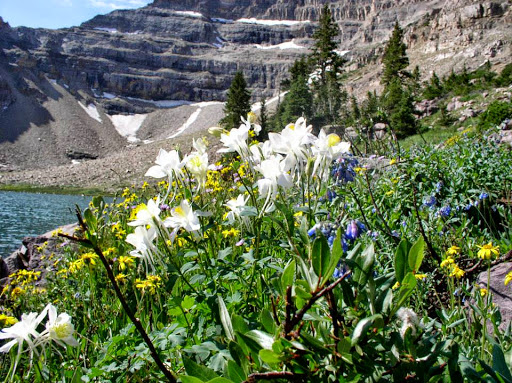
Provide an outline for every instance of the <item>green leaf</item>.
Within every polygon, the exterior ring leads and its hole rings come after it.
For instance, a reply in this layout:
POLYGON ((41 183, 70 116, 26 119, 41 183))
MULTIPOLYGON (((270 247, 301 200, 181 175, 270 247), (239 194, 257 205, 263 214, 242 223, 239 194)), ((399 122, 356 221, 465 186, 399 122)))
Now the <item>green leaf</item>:
MULTIPOLYGON (((185 370, 189 376, 195 377, 201 379, 200 381, 208 381, 219 376, 212 370, 204 366, 199 365, 191 359, 183 355, 183 362, 185 370)), ((192 383, 196 383, 194 382, 190 381, 192 383)))
POLYGON ((219 310, 221 322, 225 332, 229 340, 235 340, 233 329, 229 313, 221 296, 219 294, 218 298, 219 310))
POLYGON ((334 241, 330 256, 329 263, 325 271, 325 278, 323 281, 322 285, 324 285, 332 275, 339 261, 343 255, 343 251, 342 244, 340 238, 342 238, 341 228, 338 228, 337 233, 336 240, 334 241))
POLYGON ((408 255, 408 263, 410 270, 416 273, 419 269, 421 265, 424 255, 424 251, 425 243, 422 236, 417 241, 411 248, 408 255))
POLYGON ((246 380, 247 377, 245 373, 241 367, 237 365, 234 361, 230 360, 229 360, 227 364, 227 374, 230 379, 235 383, 241 383, 246 380))
POLYGON ((233 381, 222 377, 218 377, 208 381, 207 383, 233 383, 233 381))
POLYGON ((505 360, 505 357, 502 350, 500 346, 494 344, 493 349, 493 369, 500 374, 503 378, 507 380, 507 382, 512 382, 512 376, 508 366, 505 360))
POLYGON ((296 261, 292 259, 285 268, 281 277, 281 281, 282 293, 283 295, 287 295, 286 294, 287 287, 292 286, 295 274, 296 268, 296 261))
POLYGON ((407 240, 403 238, 399 244, 395 252, 394 263, 395 276, 397 281, 401 283, 407 272, 406 260, 409 252, 409 244, 407 240))
POLYGON ((384 324, 384 322, 381 314, 376 314, 369 317, 360 320, 357 324, 352 334, 351 339, 351 345, 353 346, 357 344, 367 332, 371 327, 382 327, 384 324))
POLYGON ((279 354, 274 353, 272 350, 264 349, 259 350, 259 355, 263 362, 268 363, 266 364, 272 365, 279 364, 281 361, 279 354))
POLYGON ((260 321, 262 324, 265 330, 270 333, 275 333, 276 325, 271 313, 268 309, 264 308, 261 313, 260 317, 260 321))
POLYGON ((308 284, 310 292, 311 290, 312 292, 315 288, 313 281, 310 274, 308 266, 306 264, 303 259, 296 255, 295 254, 295 258, 298 262, 299 267, 301 271, 302 276, 305 278, 308 284))
POLYGON ((325 275, 329 265, 330 257, 330 249, 328 243, 326 239, 322 234, 314 240, 313 244, 311 257, 312 259, 312 265, 315 272, 319 279, 324 279, 325 275))
POLYGON ((417 282, 413 272, 407 273, 402 282, 400 288, 398 295, 397 301, 390 314, 391 318, 412 294, 416 286, 417 282))
POLYGON ((180 378, 183 383, 204 383, 204 381, 195 377, 186 375, 179 375, 180 378))
POLYGON ((259 344, 261 348, 268 349, 272 349, 272 345, 274 341, 274 338, 269 334, 259 330, 251 330, 245 334, 245 336, 253 340, 259 344))

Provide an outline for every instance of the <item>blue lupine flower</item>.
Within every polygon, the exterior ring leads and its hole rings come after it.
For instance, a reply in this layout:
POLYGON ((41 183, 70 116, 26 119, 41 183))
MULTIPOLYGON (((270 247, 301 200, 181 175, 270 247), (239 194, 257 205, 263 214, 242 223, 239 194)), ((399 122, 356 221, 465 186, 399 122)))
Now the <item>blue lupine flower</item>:
POLYGON ((401 236, 401 233, 396 230, 393 230, 391 233, 392 236, 398 238, 402 237, 401 236))
POLYGON ((449 217, 451 213, 451 209, 452 210, 450 206, 444 206, 438 212, 441 217, 449 217))
POLYGON ((333 199, 337 197, 337 195, 335 191, 328 190, 327 193, 327 197, 330 203, 333 199))
POLYGON ((330 247, 332 247, 335 239, 335 236, 331 235, 327 240, 330 247))
POLYGON ((366 231, 366 229, 365 225, 358 221, 354 220, 350 221, 347 227, 344 235, 347 240, 353 241, 358 238, 361 234, 362 232, 366 231))
POLYGON ((479 199, 481 200, 485 199, 489 197, 488 193, 484 192, 483 192, 479 195, 479 199))
POLYGON ((313 237, 316 233, 317 228, 318 230, 319 224, 315 224, 311 229, 309 229, 307 233, 309 237, 313 237))
POLYGON ((444 182, 440 181, 436 184, 436 192, 439 193, 443 185, 443 183, 444 182))
POLYGON ((423 206, 425 206, 431 208, 435 205, 437 204, 437 200, 435 196, 430 196, 429 198, 424 200, 423 202, 423 206))
POLYGON ((346 238, 342 238, 342 240, 341 240, 343 252, 346 253, 348 252, 348 244, 345 239, 346 238))
POLYGON ((355 176, 354 168, 358 165, 357 159, 353 158, 339 158, 335 163, 332 169, 331 175, 337 183, 342 184, 353 181, 355 176))

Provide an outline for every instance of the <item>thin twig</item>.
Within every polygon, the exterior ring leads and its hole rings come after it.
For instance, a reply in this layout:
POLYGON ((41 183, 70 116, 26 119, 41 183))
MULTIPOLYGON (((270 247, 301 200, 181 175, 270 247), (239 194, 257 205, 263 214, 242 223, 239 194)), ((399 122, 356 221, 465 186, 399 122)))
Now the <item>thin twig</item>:
MULTIPOLYGON (((177 381, 173 375, 165 366, 159 356, 152 342, 138 318, 136 318, 122 294, 116 280, 111 268, 108 262, 99 246, 88 239, 75 237, 59 233, 60 236, 85 244, 91 247, 99 257, 105 268, 107 275, 124 310, 134 325, 148 347, 152 356, 161 372, 162 372, 169 382, 176 383, 177 381)), ((77 208, 76 212, 80 226, 84 232, 88 231, 87 226, 82 217, 80 210, 77 208)))
MULTIPOLYGON (((338 285, 347 277, 352 273, 349 271, 341 276, 341 277, 330 285, 326 287, 319 291, 315 292, 311 298, 306 303, 301 309, 300 311, 293 315, 293 318, 290 318, 287 313, 285 321, 283 328, 284 330, 285 338, 289 339, 292 329, 302 321, 304 316, 309 309, 313 306, 315 302, 332 290, 338 285)), ((288 307, 288 300, 291 300, 291 287, 286 292, 290 291, 290 294, 287 294, 287 307, 288 307)))

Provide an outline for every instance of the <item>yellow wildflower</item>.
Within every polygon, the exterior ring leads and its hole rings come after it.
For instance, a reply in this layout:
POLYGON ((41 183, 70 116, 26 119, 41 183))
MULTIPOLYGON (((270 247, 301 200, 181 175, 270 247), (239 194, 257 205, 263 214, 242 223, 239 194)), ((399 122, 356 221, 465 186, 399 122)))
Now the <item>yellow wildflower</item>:
POLYGON ((11 292, 11 297, 14 298, 15 298, 22 295, 25 291, 25 290, 20 287, 15 287, 11 292))
POLYGON ((477 245, 480 249, 477 254, 481 259, 485 259, 489 260, 490 259, 494 256, 498 256, 499 254, 499 246, 493 246, 492 242, 489 242, 489 243, 482 246, 477 245))
POLYGON ((70 273, 75 274, 75 273, 83 268, 85 264, 84 263, 83 258, 82 260, 81 258, 72 262, 71 262, 68 268, 70 273))
POLYGON ((446 252, 447 255, 455 255, 460 254, 461 248, 457 246, 453 245, 455 246, 451 246, 446 252))
POLYGON ((0 328, 4 328, 10 326, 11 326, 18 322, 19 321, 15 318, 4 314, 0 314, 0 328))
POLYGON ((362 174, 368 170, 367 168, 363 167, 356 167, 352 169, 358 174, 362 174))
POLYGON ((389 165, 393 165, 397 163, 397 160, 394 158, 390 160, 389 165))
POLYGON ((427 278, 427 274, 414 274, 415 278, 418 280, 423 280, 427 278))
POLYGON ((455 277, 458 279, 462 278, 464 276, 465 272, 465 271, 461 269, 455 264, 454 264, 451 271, 449 275, 451 277, 455 277))
POLYGON ((235 237, 239 235, 240 231, 234 228, 232 228, 228 230, 223 230, 222 233, 223 237, 226 238, 231 237, 235 237))
POLYGON ((81 255, 81 259, 84 263, 92 266, 96 265, 96 259, 100 258, 98 256, 98 255, 92 252, 89 252, 81 255))
POLYGON ((122 272, 123 271, 127 268, 128 268, 132 267, 135 263, 135 261, 134 257, 128 256, 120 256, 118 259, 119 264, 119 268, 122 272))
POLYGON ((385 193, 386 196, 390 196, 393 195, 394 191, 395 190, 391 190, 385 193))
POLYGON ((127 278, 127 276, 123 273, 119 273, 115 278, 116 282, 121 283, 121 284, 126 282, 127 278))
POLYGON ((441 262, 440 267, 443 268, 449 267, 450 265, 454 264, 454 260, 453 257, 449 256, 446 259, 441 262))
POLYGON ((487 295, 488 294, 488 290, 485 288, 480 288, 479 290, 481 297, 483 297, 487 295))
POLYGON ((157 288, 161 287, 161 278, 158 276, 153 275, 149 275, 146 280, 144 280, 136 279, 135 286, 136 288, 140 289, 144 293, 147 289, 150 293, 151 294, 155 294, 157 288))
POLYGON ((399 288, 401 284, 399 284, 401 283, 397 281, 392 287, 393 290, 395 290, 399 288))
POLYGON ((507 285, 512 281, 512 271, 508 273, 505 278, 504 284, 507 285))

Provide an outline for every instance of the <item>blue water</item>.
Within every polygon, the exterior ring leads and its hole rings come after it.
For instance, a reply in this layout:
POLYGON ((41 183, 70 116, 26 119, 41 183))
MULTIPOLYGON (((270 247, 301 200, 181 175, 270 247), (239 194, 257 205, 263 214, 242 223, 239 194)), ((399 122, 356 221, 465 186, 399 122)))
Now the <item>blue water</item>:
POLYGON ((5 257, 21 246, 21 240, 27 236, 36 236, 52 230, 60 226, 72 223, 77 222, 76 216, 74 212, 74 208, 77 203, 83 209, 88 206, 89 201, 91 200, 91 196, 67 195, 0 191, 0 256, 5 257))

